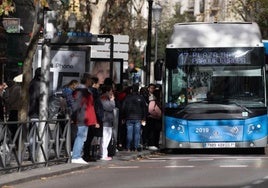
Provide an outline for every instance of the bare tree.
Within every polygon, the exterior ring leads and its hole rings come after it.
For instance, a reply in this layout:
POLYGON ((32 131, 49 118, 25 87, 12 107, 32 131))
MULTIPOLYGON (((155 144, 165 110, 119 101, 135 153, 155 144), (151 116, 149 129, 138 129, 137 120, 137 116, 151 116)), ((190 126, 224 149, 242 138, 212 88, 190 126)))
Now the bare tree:
POLYGON ((242 18, 242 20, 251 22, 252 21, 257 22, 259 25, 264 39, 268 37, 267 27, 268 29, 268 21, 267 23, 268 17, 268 0, 237 0, 233 3, 232 10, 232 11, 240 17, 242 18))
POLYGON ((46 5, 46 2, 41 3, 40 1, 35 0, 35 5, 34 3, 35 9, 35 15, 34 22, 28 48, 27 47, 26 56, 23 66, 23 77, 22 88, 22 92, 21 96, 22 106, 19 112, 19 120, 22 121, 26 121, 28 116, 28 100, 29 102, 28 94, 29 84, 31 80, 32 76, 31 71, 32 73, 32 64, 33 58, 37 48, 39 37, 40 39, 40 33, 42 26, 42 25, 38 23, 37 16, 42 6, 46 5))
MULTIPOLYGON (((81 10, 81 5, 84 5, 85 18, 80 21, 82 26, 86 24, 90 26, 89 32, 96 34, 102 33, 123 34, 129 34, 131 39, 131 55, 135 58, 141 58, 140 50, 135 45, 135 41, 145 41, 146 20, 142 17, 142 9, 144 7, 146 0, 78 0, 73 0, 80 3, 80 12, 81 10), (102 27, 103 25, 107 25, 110 24, 109 29, 102 27)), ((23 105, 19 113, 19 120, 23 121, 27 120, 28 102, 28 89, 32 74, 31 75, 33 58, 36 51, 42 28, 43 28, 43 24, 38 22, 38 18, 40 15, 42 8, 49 6, 51 2, 60 2, 65 5, 65 8, 70 8, 69 3, 73 2, 70 0, 13 0, 17 3, 23 3, 27 6, 32 6, 34 10, 34 15, 33 13, 34 20, 30 39, 29 40, 24 61, 23 68, 22 96, 21 100, 23 105)), ((66 10, 62 10, 61 12, 63 15, 66 10)), ((66 26, 67 20, 64 20, 66 26)), ((63 18, 61 15, 59 18, 63 18)))

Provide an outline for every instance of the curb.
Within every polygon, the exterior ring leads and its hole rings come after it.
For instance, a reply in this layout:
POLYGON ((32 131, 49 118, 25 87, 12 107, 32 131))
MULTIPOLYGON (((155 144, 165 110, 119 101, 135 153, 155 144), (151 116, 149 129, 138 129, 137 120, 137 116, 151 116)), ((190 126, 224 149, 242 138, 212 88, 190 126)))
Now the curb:
MULTIPOLYGON (((49 166, 50 167, 44 167, 27 170, 21 172, 17 172, 3 175, 0 175, 0 188, 3 188, 8 187, 11 185, 23 183, 34 180, 42 179, 57 175, 64 174, 85 169, 87 169, 98 166, 103 166, 108 164, 110 163, 102 162, 90 162, 88 165, 67 163, 49 166)), ((149 155, 153 153, 154 152, 148 151, 141 151, 143 152, 134 153, 118 152, 116 156, 114 157, 115 161, 126 161, 135 160, 139 158, 142 158, 149 155)))
POLYGON ((0 187, 3 188, 6 186, 13 184, 18 184, 34 180, 45 178, 53 176, 71 172, 73 171, 77 171, 90 168, 91 167, 96 166, 94 165, 88 164, 90 165, 73 164, 69 163, 67 164, 53 165, 53 166, 37 168, 37 169, 28 170, 21 172, 17 172, 6 175, 0 176, 0 187))

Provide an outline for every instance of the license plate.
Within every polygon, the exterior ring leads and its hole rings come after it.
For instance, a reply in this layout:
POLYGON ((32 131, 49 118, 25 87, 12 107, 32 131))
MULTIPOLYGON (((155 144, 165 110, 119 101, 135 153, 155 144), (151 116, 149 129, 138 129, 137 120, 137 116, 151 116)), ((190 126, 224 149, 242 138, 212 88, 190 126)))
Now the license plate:
POLYGON ((205 143, 205 147, 208 148, 234 148, 235 147, 235 143, 231 142, 227 142, 229 143, 205 143))

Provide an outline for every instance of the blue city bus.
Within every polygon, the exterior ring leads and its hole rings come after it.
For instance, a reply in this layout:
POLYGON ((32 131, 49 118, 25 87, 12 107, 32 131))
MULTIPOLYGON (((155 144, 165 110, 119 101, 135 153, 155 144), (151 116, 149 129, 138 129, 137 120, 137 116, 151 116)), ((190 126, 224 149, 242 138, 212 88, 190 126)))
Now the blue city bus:
MULTIPOLYGON (((262 40, 263 44, 264 44, 265 52, 265 53, 266 67, 268 66, 268 40, 262 40)), ((268 68, 266 68, 266 69, 267 69, 268 68)))
POLYGON ((264 46, 262 42, 260 30, 256 23, 232 22, 224 22, 222 23, 181 23, 175 24, 170 40, 166 47, 166 56, 164 69, 163 88, 163 138, 162 149, 195 148, 252 148, 264 151, 267 144, 267 106, 265 56, 264 46))

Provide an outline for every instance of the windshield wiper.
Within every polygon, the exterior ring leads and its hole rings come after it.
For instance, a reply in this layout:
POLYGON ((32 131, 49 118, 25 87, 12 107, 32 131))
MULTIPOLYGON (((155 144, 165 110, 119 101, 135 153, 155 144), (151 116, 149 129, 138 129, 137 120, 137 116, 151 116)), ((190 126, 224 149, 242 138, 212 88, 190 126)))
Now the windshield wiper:
POLYGON ((235 101, 233 101, 233 103, 240 107, 245 111, 249 113, 254 113, 252 111, 243 105, 242 105, 235 101))

